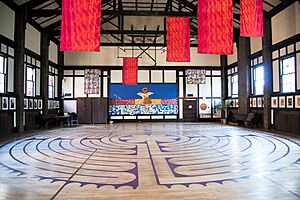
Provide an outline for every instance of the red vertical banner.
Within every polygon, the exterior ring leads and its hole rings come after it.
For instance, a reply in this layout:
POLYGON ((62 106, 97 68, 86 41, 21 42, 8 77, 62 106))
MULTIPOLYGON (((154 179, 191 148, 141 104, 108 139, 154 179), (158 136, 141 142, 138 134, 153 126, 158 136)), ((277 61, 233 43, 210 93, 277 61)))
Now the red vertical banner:
POLYGON ((261 0, 240 0, 240 34, 241 36, 250 37, 263 37, 263 1, 261 0))
POLYGON ((168 17, 167 20, 167 56, 166 61, 169 62, 190 62, 190 27, 189 18, 178 18, 168 17))
POLYGON ((233 54, 233 5, 232 0, 198 0, 198 53, 203 54, 233 54))
POLYGON ((63 0, 62 5, 62 13, 61 34, 60 51, 84 51, 89 52, 96 51, 100 51, 100 31, 101 9, 101 0, 63 0))
POLYGON ((123 84, 126 85, 137 85, 138 71, 138 58, 123 58, 123 84))

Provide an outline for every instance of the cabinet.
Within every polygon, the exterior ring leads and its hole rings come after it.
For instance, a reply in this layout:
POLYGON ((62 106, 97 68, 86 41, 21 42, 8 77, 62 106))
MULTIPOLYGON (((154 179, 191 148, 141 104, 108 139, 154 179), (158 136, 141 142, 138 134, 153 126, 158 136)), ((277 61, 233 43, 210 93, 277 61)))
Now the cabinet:
POLYGON ((77 98, 77 109, 78 119, 79 123, 89 124, 100 123, 107 123, 107 117, 108 99, 106 98, 77 98))

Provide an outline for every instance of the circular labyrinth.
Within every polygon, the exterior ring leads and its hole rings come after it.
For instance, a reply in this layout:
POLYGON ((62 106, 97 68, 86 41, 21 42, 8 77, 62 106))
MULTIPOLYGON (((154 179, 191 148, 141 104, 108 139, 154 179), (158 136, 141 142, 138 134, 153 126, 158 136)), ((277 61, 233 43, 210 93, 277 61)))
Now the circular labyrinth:
POLYGON ((294 166, 299 168, 300 146, 295 142, 285 138, 262 134, 237 134, 223 135, 201 134, 179 136, 175 135, 154 135, 150 133, 146 135, 134 135, 107 137, 51 137, 47 138, 39 137, 27 138, 7 144, 1 147, 0 152, 1 159, 0 164, 1 168, 18 176, 34 177, 40 180, 49 179, 53 182, 62 181, 66 184, 78 183, 82 186, 89 184, 93 184, 99 187, 106 185, 110 185, 116 188, 123 186, 130 186, 134 189, 142 185, 139 181, 145 171, 151 171, 156 184, 166 186, 200 184, 205 185, 212 182, 219 183, 226 181, 236 181, 256 175, 271 172, 280 172, 284 168, 294 166))

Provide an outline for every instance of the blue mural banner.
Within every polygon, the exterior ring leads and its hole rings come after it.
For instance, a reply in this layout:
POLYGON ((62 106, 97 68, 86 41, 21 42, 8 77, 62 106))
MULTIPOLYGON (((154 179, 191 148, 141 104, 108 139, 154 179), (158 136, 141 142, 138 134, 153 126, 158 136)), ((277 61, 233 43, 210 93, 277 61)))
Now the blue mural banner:
POLYGON ((110 98, 109 115, 129 115, 152 114, 178 114, 177 88, 177 84, 146 84, 130 85, 114 84, 110 84, 110 98))

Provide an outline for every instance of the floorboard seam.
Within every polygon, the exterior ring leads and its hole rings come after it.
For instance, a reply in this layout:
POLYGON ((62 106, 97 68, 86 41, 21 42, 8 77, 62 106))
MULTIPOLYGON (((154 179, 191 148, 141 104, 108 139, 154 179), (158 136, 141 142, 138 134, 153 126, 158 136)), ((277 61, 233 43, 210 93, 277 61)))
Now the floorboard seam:
MULTIPOLYGON (((96 148, 89 156, 80 166, 72 175, 68 180, 69 181, 75 176, 78 171, 82 168, 85 163, 86 165, 86 163, 94 154, 97 150, 96 148)), ((58 195, 64 188, 67 184, 66 182, 54 195, 51 199, 52 200, 54 200, 58 195)))

